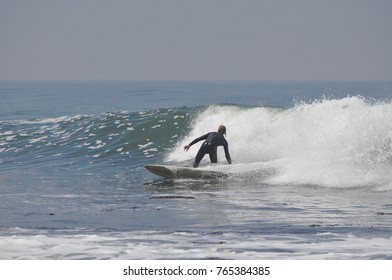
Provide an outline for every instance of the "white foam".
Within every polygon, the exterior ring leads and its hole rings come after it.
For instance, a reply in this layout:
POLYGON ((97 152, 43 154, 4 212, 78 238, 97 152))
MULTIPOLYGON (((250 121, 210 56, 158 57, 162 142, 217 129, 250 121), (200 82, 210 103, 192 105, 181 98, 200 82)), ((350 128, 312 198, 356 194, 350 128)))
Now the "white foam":
POLYGON ((237 233, 207 234, 203 233, 179 232, 143 231, 92 233, 50 233, 43 231, 34 231, 16 230, 12 236, 0 237, 1 259, 143 259, 271 259, 391 259, 391 253, 385 248, 391 248, 392 240, 389 236, 369 238, 359 237, 348 233, 344 234, 334 233, 300 234, 294 235, 276 234, 272 235, 237 233))
POLYGON ((83 115, 76 115, 74 116, 63 116, 55 118, 49 118, 33 120, 22 120, 18 121, 18 123, 23 124, 47 124, 63 122, 74 121, 79 119, 83 117, 83 115))
MULTIPOLYGON (((189 133, 166 158, 167 161, 175 162, 192 161, 198 149, 198 145, 193 146, 188 153, 183 152, 183 146, 199 136, 211 131, 216 131, 219 124, 225 124, 227 128, 227 138, 233 162, 245 164, 265 162, 272 168, 278 170, 277 175, 268 179, 269 184, 311 184, 341 187, 349 186, 390 184, 392 180, 392 125, 392 104, 383 102, 370 102, 360 97, 349 97, 335 100, 319 100, 312 103, 302 103, 286 110, 262 107, 252 108, 242 108, 235 106, 210 106, 196 118, 189 133)), ((218 149, 220 162, 225 163, 223 149, 218 149)), ((204 164, 208 162, 207 156, 204 164)))

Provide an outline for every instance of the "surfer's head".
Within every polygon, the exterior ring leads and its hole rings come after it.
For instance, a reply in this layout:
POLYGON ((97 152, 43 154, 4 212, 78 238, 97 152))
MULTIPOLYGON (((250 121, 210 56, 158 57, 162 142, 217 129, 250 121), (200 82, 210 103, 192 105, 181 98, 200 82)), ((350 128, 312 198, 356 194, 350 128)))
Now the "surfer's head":
POLYGON ((220 125, 218 128, 218 132, 222 134, 226 134, 226 127, 224 125, 220 125))

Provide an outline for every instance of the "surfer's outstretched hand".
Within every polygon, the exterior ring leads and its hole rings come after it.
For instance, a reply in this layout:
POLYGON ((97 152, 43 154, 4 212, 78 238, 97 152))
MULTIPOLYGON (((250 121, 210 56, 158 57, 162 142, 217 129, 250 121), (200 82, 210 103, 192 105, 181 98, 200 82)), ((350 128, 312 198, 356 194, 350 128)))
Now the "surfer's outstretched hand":
POLYGON ((185 145, 184 147, 184 151, 188 151, 190 147, 190 145, 185 145))

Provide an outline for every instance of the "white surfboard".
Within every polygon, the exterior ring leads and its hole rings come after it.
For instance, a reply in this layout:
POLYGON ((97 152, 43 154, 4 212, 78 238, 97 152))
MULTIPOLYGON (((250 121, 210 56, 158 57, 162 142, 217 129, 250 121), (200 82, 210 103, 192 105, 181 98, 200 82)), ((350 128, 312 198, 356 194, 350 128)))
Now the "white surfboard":
POLYGON ((211 179, 224 178, 228 177, 228 174, 218 171, 208 170, 200 168, 193 168, 173 166, 157 165, 146 165, 145 168, 152 173, 159 176, 166 178, 180 178, 203 179, 211 179))

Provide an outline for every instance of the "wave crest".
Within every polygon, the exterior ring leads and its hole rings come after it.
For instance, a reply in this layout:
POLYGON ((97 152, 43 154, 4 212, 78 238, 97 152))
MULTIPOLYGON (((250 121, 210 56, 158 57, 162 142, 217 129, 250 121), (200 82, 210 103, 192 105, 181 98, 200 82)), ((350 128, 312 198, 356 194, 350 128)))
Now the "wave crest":
MULTIPOLYGON (((289 109, 261 107, 255 107, 251 108, 227 105, 223 106, 218 105, 210 106, 200 113, 192 123, 189 133, 167 157, 167 161, 175 161, 179 162, 192 160, 198 150, 196 146, 188 153, 182 152, 182 146, 199 136, 209 131, 215 131, 220 124, 225 124, 227 128, 227 138, 234 163, 262 163, 263 168, 267 167, 276 169, 276 175, 268 178, 268 183, 283 184, 308 184, 338 187, 372 185, 391 185, 392 179, 392 106, 391 102, 375 102, 367 100, 359 96, 353 96, 340 99, 322 99, 309 103, 300 103, 289 109)), ((219 150, 219 158, 224 161, 223 151, 219 150)))

